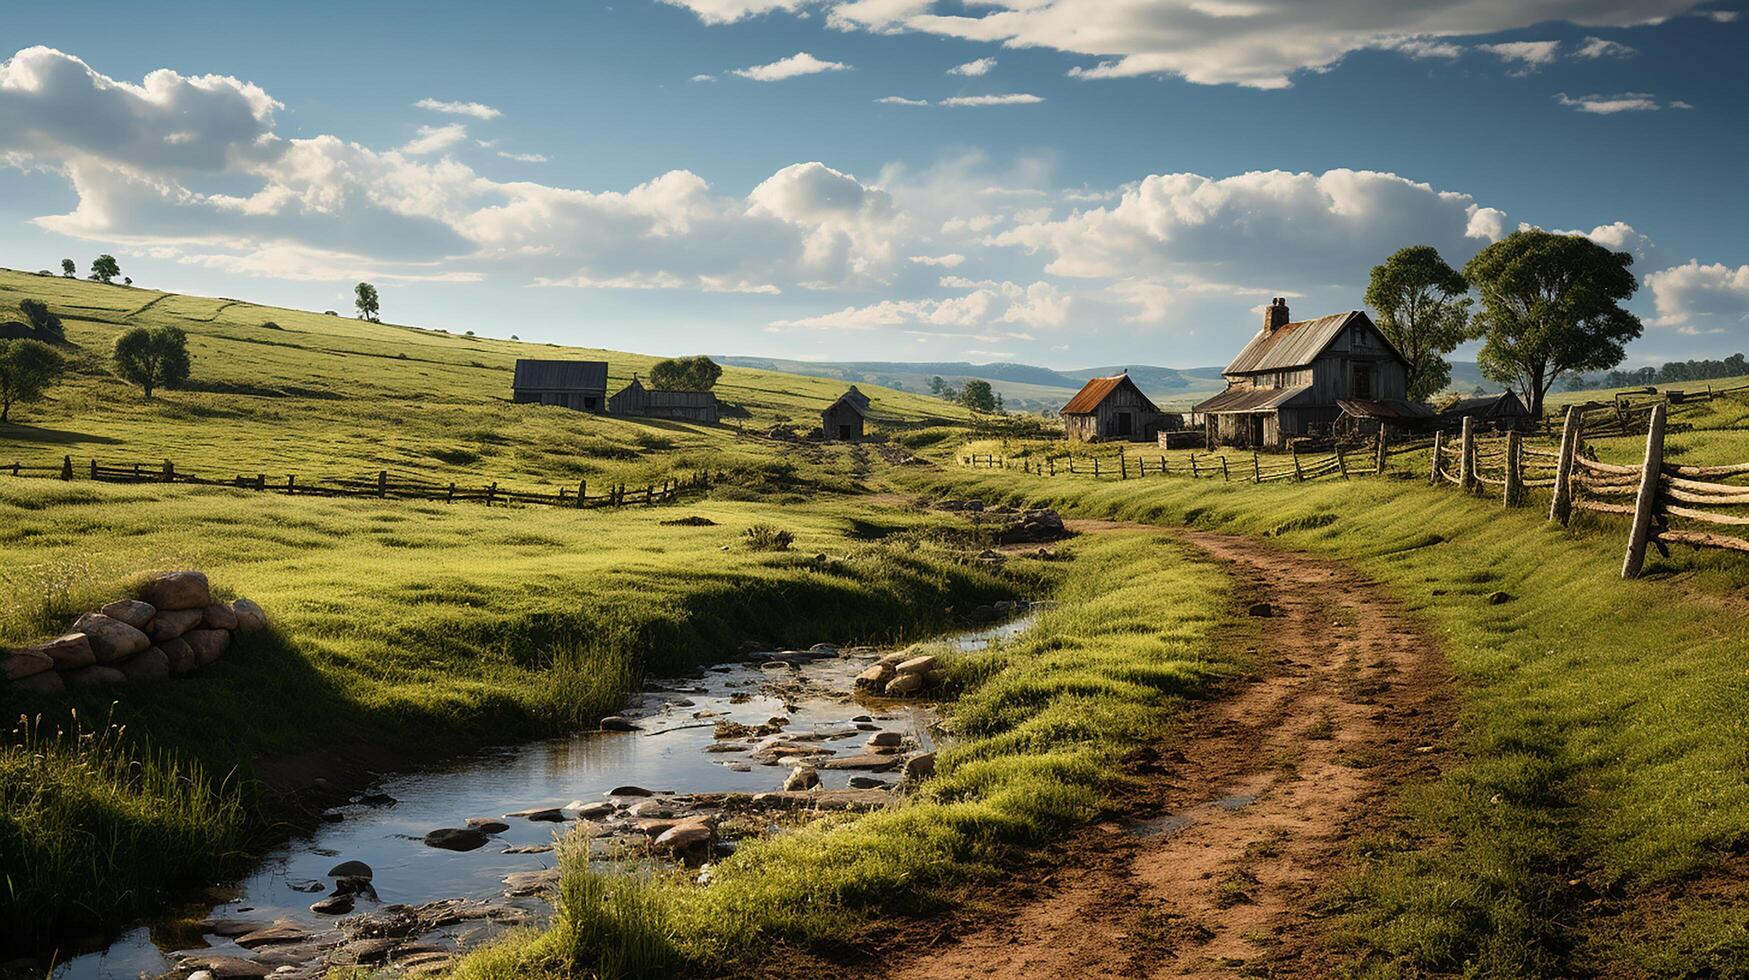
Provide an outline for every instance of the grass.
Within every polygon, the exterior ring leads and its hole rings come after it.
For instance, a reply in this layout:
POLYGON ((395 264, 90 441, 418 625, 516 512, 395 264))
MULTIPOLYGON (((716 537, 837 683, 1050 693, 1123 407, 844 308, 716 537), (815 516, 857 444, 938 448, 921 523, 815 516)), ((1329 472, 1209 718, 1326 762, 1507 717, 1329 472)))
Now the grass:
POLYGON ((1154 535, 1129 533, 1078 543, 1056 607, 1043 613, 1034 629, 995 649, 950 657, 950 681, 960 693, 944 710, 949 743, 939 754, 938 775, 907 801, 868 815, 823 819, 782 835, 749 841, 717 866, 708 886, 677 874, 605 880, 571 850, 555 926, 544 933, 519 935, 463 962, 459 978, 687 975, 732 967, 777 940, 824 949, 845 941, 877 914, 933 912, 946 906, 958 886, 995 876, 1014 848, 1033 848, 1098 813, 1125 782, 1121 763, 1134 748, 1160 738, 1185 702, 1246 665, 1214 639, 1226 617, 1227 584, 1217 568, 1154 535))
POLYGON ((1726 553, 1683 551, 1650 561, 1643 580, 1618 579, 1625 527, 1585 514, 1566 531, 1543 520, 1546 496, 1518 511, 1409 478, 1231 486, 1173 478, 1123 481, 962 469, 906 475, 911 486, 939 493, 1055 506, 1077 514, 1248 533, 1353 563, 1388 586, 1440 641, 1465 690, 1460 724, 1452 737, 1464 760, 1431 784, 1403 790, 1394 831, 1364 843, 1352 857, 1356 872, 1323 898, 1335 924, 1330 937, 1365 974, 1463 973, 1504 976, 1565 975, 1605 968, 1688 976, 1651 950, 1681 949, 1696 963, 1722 962, 1742 948, 1742 916, 1727 913, 1746 891, 1730 862, 1749 845, 1749 738, 1740 709, 1749 693, 1740 633, 1749 565, 1726 553), (1511 598, 1498 606, 1486 601, 1495 590, 1511 598))

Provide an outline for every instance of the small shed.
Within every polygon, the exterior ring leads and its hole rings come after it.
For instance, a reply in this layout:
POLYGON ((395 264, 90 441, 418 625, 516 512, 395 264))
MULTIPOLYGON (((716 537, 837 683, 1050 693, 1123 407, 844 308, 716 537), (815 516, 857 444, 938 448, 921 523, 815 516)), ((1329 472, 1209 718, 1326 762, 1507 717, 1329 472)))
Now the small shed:
POLYGON ((715 424, 719 419, 720 406, 714 393, 709 391, 685 391, 646 388, 635 375, 632 382, 608 399, 608 411, 614 415, 668 419, 715 424))
POLYGON ((1342 410, 1334 428, 1339 436, 1374 436, 1383 428, 1393 434, 1399 435, 1425 431, 1436 425, 1436 412, 1426 403, 1397 399, 1366 400, 1358 399, 1339 399, 1337 405, 1342 410))
POLYGON ((553 405, 587 411, 602 411, 606 404, 608 362, 541 359, 517 359, 513 379, 513 402, 553 405))
POLYGON ((860 442, 864 435, 864 428, 868 415, 870 400, 852 384, 842 395, 821 413, 823 437, 829 440, 860 442))
POLYGON ((1482 429, 1530 431, 1534 426, 1534 419, 1517 395, 1509 390, 1496 394, 1459 399, 1438 414, 1439 427, 1450 429, 1460 428, 1464 417, 1472 418, 1482 429))
POLYGON ((1152 441, 1160 426, 1161 412, 1129 377, 1127 371, 1119 375, 1092 378, 1061 410, 1068 439, 1089 442, 1111 439, 1134 441, 1152 441))

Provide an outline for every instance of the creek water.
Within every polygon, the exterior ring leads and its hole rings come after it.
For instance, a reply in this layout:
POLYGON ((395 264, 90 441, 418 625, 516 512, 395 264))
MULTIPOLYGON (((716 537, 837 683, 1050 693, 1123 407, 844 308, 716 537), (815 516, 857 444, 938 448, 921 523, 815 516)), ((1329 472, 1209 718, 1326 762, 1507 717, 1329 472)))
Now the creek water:
MULTIPOLYGON (((395 802, 339 807, 340 818, 271 852, 243 881, 210 891, 207 898, 124 934, 103 948, 69 959, 52 970, 55 980, 100 980, 175 975, 187 955, 259 958, 200 925, 203 918, 292 923, 314 932, 333 931, 337 918, 311 912, 309 905, 329 894, 329 869, 341 861, 361 860, 373 868, 377 902, 359 900, 356 911, 461 898, 490 900, 509 916, 539 923, 550 909, 540 897, 505 898, 505 875, 554 867, 554 853, 508 853, 512 848, 550 844, 574 824, 533 821, 504 815, 526 810, 602 800, 609 789, 630 784, 662 793, 756 793, 780 789, 789 768, 747 763, 744 754, 713 752, 715 721, 760 725, 779 715, 790 719, 784 731, 830 737, 871 731, 851 720, 868 715, 876 729, 898 732, 914 750, 931 750, 933 712, 925 704, 850 698, 855 676, 876 657, 868 655, 837 655, 811 660, 759 660, 719 665, 690 677, 655 681, 631 700, 624 713, 644 729, 632 732, 592 732, 480 752, 447 765, 386 777, 370 790, 395 802), (435 828, 462 826, 468 818, 502 818, 509 828, 475 851, 457 852, 425 846, 421 838, 435 828)), ((1031 614, 998 625, 944 638, 962 650, 977 650, 1015 636, 1033 623, 1031 614)), ((468 921, 445 932, 446 946, 460 949, 482 942, 504 927, 500 922, 468 921)), ((856 772, 821 770, 823 787, 841 789, 856 772)))

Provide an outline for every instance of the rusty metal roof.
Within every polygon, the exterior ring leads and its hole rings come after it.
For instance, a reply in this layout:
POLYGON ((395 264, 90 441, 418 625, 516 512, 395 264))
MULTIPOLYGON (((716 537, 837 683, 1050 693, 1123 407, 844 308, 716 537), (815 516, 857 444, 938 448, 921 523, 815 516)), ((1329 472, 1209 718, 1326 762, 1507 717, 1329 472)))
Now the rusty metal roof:
POLYGON ((1440 414, 1445 417, 1460 418, 1464 416, 1489 417, 1527 417, 1529 413, 1516 394, 1510 391, 1505 391, 1498 394, 1461 399, 1449 406, 1440 414))
MULTIPOLYGON (((1261 330, 1254 336, 1225 369, 1225 374, 1243 374, 1261 371, 1290 369, 1304 366, 1313 362, 1344 328, 1357 319, 1372 324, 1363 311, 1352 310, 1311 320, 1288 323, 1273 331, 1261 330)), ((1397 352, 1386 340, 1386 349, 1397 352)))
POLYGON ((514 367, 513 389, 601 391, 607 386, 608 362, 594 361, 539 359, 518 359, 514 367))
POLYGON ((1401 400, 1376 400, 1338 399, 1337 404, 1344 413, 1357 418, 1392 419, 1411 419, 1432 418, 1436 413, 1431 406, 1424 403, 1401 400))
POLYGON ((1243 386, 1234 386, 1193 407, 1193 413, 1212 414, 1262 412, 1290 406, 1293 402, 1310 393, 1312 386, 1305 385, 1283 388, 1255 388, 1243 386))
POLYGON ((1138 388, 1126 373, 1114 376, 1091 378, 1084 386, 1061 410, 1062 415, 1081 415, 1094 413, 1100 404, 1120 387, 1127 384, 1136 394, 1148 411, 1158 412, 1158 408, 1138 388))

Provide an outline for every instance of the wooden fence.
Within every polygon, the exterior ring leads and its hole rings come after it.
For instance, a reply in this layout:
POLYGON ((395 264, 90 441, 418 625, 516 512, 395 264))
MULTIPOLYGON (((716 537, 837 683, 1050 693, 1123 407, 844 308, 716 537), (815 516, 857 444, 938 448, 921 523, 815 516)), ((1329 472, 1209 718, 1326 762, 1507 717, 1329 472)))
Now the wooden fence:
POLYGON ((380 470, 374 475, 299 481, 295 474, 271 477, 264 473, 217 477, 196 475, 168 460, 158 463, 116 463, 90 459, 86 465, 76 466, 71 456, 65 456, 59 465, 0 464, 0 473, 16 477, 54 478, 66 481, 81 479, 115 483, 173 483, 204 486, 216 486, 300 496, 359 497, 495 504, 545 505, 577 509, 657 504, 677 498, 683 493, 706 490, 721 478, 707 469, 639 487, 610 483, 602 492, 591 494, 586 480, 573 487, 559 487, 551 492, 513 488, 495 481, 481 484, 438 481, 380 470))
MULTIPOLYGON (((1023 456, 1019 461, 1021 472, 1043 476, 1054 476, 1060 473, 1124 479, 1179 475, 1191 478, 1258 483, 1311 480, 1326 477, 1346 479, 1352 476, 1371 475, 1384 472, 1391 457, 1427 449, 1434 443, 1427 438, 1394 445, 1382 431, 1370 446, 1358 447, 1335 446, 1328 455, 1306 456, 1294 448, 1286 461, 1271 455, 1267 467, 1260 452, 1234 455, 1215 452, 1190 454, 1187 461, 1175 465, 1167 455, 1131 455, 1120 449, 1115 462, 1097 456, 1077 457, 1072 454, 1048 455, 1035 459, 1023 456)), ((959 457, 962 466, 1010 469, 1013 461, 990 454, 975 454, 959 457)))

